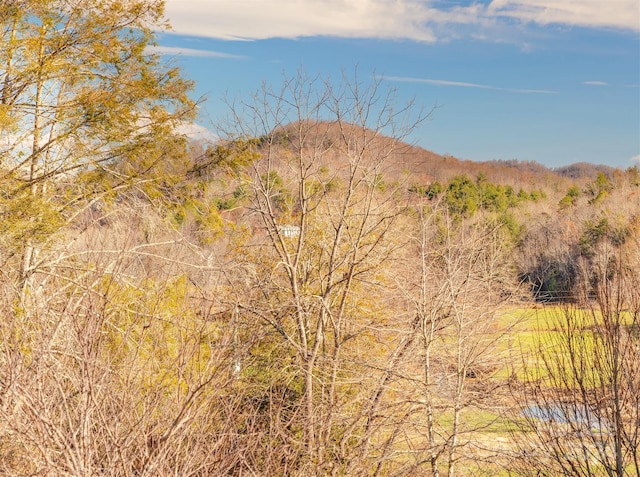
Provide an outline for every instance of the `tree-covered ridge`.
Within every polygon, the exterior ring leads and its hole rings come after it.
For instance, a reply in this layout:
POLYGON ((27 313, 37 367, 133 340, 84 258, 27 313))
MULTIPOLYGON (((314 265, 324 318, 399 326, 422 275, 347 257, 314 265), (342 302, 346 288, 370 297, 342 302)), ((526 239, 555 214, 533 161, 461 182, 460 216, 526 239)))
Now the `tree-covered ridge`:
POLYGON ((525 201, 536 201, 546 198, 545 192, 539 189, 528 192, 521 188, 517 193, 511 185, 496 184, 488 181, 485 175, 481 171, 474 181, 464 174, 456 176, 444 184, 438 181, 431 182, 428 186, 411 186, 409 191, 424 195, 431 200, 443 200, 452 214, 469 217, 481 210, 499 213, 503 213, 525 201))

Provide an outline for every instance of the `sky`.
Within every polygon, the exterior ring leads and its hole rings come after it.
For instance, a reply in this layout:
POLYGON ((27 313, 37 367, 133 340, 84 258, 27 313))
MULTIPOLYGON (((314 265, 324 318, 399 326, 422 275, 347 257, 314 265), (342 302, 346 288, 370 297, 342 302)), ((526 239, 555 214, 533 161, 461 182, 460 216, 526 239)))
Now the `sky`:
POLYGON ((265 83, 278 88, 285 77, 294 77, 301 68, 310 76, 339 79, 343 72, 357 74, 359 80, 376 77, 397 92, 400 101, 414 100, 417 106, 434 112, 416 131, 410 141, 437 153, 478 161, 513 159, 538 162, 552 168, 582 161, 626 168, 640 163, 640 0, 166 0, 166 16, 173 30, 160 33, 154 51, 182 68, 184 75, 196 82, 194 97, 206 99, 200 106, 199 125, 211 129, 229 112, 223 98, 248 98, 265 83))

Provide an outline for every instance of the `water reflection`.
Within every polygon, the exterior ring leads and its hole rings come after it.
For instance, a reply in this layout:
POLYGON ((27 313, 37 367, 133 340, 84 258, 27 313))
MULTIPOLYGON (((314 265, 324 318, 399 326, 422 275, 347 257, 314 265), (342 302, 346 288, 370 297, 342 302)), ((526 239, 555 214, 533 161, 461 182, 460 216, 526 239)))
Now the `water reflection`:
POLYGON ((600 413, 592 409, 581 407, 568 403, 550 403, 545 405, 535 404, 531 404, 523 409, 521 413, 524 417, 538 419, 547 422, 553 422, 561 424, 569 424, 578 425, 581 427, 587 427, 592 430, 599 431, 606 430, 606 426, 600 413))

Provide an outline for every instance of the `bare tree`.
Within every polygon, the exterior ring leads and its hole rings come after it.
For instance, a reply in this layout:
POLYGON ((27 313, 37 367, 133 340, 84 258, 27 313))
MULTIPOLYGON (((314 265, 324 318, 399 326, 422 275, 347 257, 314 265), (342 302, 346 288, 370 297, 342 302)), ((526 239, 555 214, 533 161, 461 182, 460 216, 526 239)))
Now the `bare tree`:
POLYGON ((496 458, 497 450, 479 440, 483 430, 500 419, 505 409, 506 383, 504 379, 493 379, 493 373, 502 367, 508 350, 499 348, 510 328, 498 325, 500 311, 518 296, 518 287, 513 275, 509 252, 512 246, 500 223, 492 218, 479 216, 465 221, 453 220, 446 209, 437 203, 416 205, 411 250, 398 278, 407 307, 414 316, 413 332, 416 336, 413 358, 405 368, 410 395, 420 396, 413 420, 415 457, 415 470, 427 466, 432 475, 456 475, 460 462, 465 461, 467 465, 482 465, 481 458, 496 458), (494 415, 491 422, 463 419, 463 412, 468 416, 474 413, 494 415))
POLYGON ((234 343, 232 334, 226 333, 227 321, 212 310, 198 305, 200 297, 188 274, 199 263, 174 242, 139 245, 134 217, 121 213, 128 221, 128 238, 113 216, 110 225, 98 227, 87 237, 80 236, 57 267, 40 276, 36 283, 43 291, 29 314, 24 312, 13 301, 12 282, 3 274, 1 308, 4 319, 0 325, 0 466, 3 476, 35 475, 67 476, 92 475, 222 475, 243 459, 238 442, 242 397, 233 368, 233 359, 245 354, 251 343, 234 343))
POLYGON ((525 407, 521 443, 521 462, 530 475, 621 476, 640 475, 638 446, 640 441, 640 352, 638 337, 640 314, 638 259, 640 250, 637 229, 632 227, 624 245, 614 246, 608 241, 598 243, 590 259, 582 262, 582 299, 579 303, 563 306, 562 311, 547 318, 549 331, 540 331, 536 348, 526 367, 526 379, 519 390, 525 407))
MULTIPOLYGON (((243 315, 266 324, 281 359, 269 365, 294 370, 289 376, 289 392, 299 389, 299 407, 289 413, 295 421, 288 423, 287 440, 297 449, 298 461, 289 471, 298 474, 348 473, 356 476, 374 471, 382 424, 383 394, 389 389, 394 363, 407 349, 390 335, 392 302, 387 301, 392 284, 384 276, 405 240, 393 230, 405 207, 401 162, 406 148, 402 141, 424 118, 419 115, 412 118, 408 107, 398 107, 393 92, 382 92, 380 80, 367 85, 345 79, 339 86, 300 74, 285 81, 281 91, 263 88, 250 104, 232 105, 233 122, 242 128, 228 135, 237 139, 258 138, 254 148, 258 156, 248 171, 248 205, 245 222, 253 224, 253 236, 239 251, 245 266, 245 298, 237 304, 243 315)), ((399 425, 402 412, 388 411, 386 424, 399 425)), ((380 469, 388 455, 379 458, 380 469)))

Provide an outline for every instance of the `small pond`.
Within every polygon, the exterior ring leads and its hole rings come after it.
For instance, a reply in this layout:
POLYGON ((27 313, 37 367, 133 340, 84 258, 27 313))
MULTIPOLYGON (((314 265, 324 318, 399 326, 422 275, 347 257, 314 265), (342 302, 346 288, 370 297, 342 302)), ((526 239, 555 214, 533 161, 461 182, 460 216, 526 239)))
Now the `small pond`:
POLYGON ((602 416, 591 410, 564 403, 550 403, 545 405, 535 404, 531 404, 523 409, 521 413, 524 417, 538 419, 547 422, 554 422, 562 424, 572 423, 581 426, 588 427, 593 431, 601 431, 607 429, 602 416))

